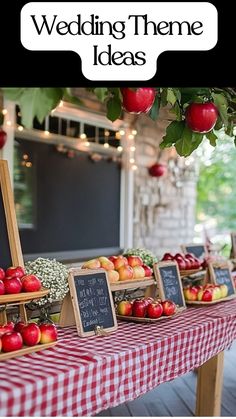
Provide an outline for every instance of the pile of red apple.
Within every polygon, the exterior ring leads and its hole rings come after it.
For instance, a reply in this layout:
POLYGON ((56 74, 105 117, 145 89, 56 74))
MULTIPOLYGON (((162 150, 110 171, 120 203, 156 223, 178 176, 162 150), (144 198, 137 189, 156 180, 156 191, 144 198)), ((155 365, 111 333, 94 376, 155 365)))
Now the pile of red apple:
POLYGON ((156 299, 156 300, 151 297, 143 297, 145 298, 136 299, 132 301, 124 300, 119 302, 117 306, 117 314, 124 316, 131 316, 135 317, 156 319, 162 316, 170 316, 176 313, 176 305, 173 301, 169 300, 161 301, 160 299, 156 299))
POLYGON ((198 285, 189 286, 185 288, 184 289, 184 294, 186 301, 200 301, 209 302, 222 299, 223 298, 227 297, 228 293, 228 288, 226 284, 219 285, 209 284, 204 285, 206 286, 198 285))
POLYGON ((42 286, 39 278, 34 275, 30 274, 26 275, 24 268, 19 266, 17 267, 10 267, 5 271, 0 267, 0 295, 7 294, 17 294, 21 292, 36 292, 40 290, 42 286))
POLYGON ((142 258, 138 256, 131 256, 125 257, 122 255, 117 256, 111 256, 108 258, 103 256, 95 259, 90 260, 86 262, 82 265, 82 269, 97 269, 102 268, 107 271, 108 278, 110 283, 126 280, 141 279, 147 277, 152 277, 153 270, 148 266, 144 264, 142 258))
POLYGON ((10 352, 22 349, 24 345, 31 347, 40 344, 44 344, 53 342, 57 340, 57 329, 55 325, 51 323, 43 323, 39 325, 33 322, 27 324, 20 321, 14 324, 14 323, 10 321, 7 324, 0 326, 0 352, 10 352))
POLYGON ((192 254, 190 253, 185 254, 185 255, 178 253, 174 255, 173 255, 170 253, 165 253, 162 259, 162 261, 176 261, 178 265, 179 269, 179 270, 183 271, 184 270, 191 270, 200 269, 201 267, 202 262, 192 254))

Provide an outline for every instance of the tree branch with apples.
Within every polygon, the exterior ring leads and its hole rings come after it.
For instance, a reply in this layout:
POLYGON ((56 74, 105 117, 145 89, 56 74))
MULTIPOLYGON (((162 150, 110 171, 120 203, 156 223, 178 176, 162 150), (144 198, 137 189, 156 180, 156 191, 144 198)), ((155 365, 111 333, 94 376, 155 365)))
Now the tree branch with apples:
MULTIPOLYGON (((167 127, 160 148, 175 147, 177 152, 180 156, 189 156, 201 143, 206 136, 210 143, 215 148, 217 140, 217 131, 224 130, 227 135, 231 136, 236 144, 234 129, 236 121, 236 88, 204 87, 187 88, 173 87, 163 87, 113 88, 109 87, 99 88, 95 87, 86 89, 94 93, 99 100, 106 105, 107 118, 112 121, 122 117, 123 112, 135 114, 146 114, 155 122, 158 118, 160 108, 168 106, 175 118, 167 127)), ((3 93, 5 98, 16 102, 20 107, 22 118, 22 126, 31 129, 35 116, 41 124, 45 117, 63 100, 81 106, 81 100, 74 96, 71 88, 3 88, 3 93)), ((0 130, 0 147, 4 146, 6 139, 5 133, 0 130)))

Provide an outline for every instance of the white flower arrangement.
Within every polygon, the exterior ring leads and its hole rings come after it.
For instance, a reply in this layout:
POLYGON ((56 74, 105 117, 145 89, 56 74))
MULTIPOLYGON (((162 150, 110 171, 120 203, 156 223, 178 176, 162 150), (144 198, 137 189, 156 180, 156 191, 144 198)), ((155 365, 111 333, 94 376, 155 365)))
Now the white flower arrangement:
POLYGON ((26 273, 36 275, 41 281, 44 288, 50 289, 50 293, 46 296, 36 301, 37 306, 41 307, 54 302, 63 300, 69 290, 68 281, 68 270, 66 266, 54 259, 37 258, 36 260, 27 262, 25 265, 26 273))

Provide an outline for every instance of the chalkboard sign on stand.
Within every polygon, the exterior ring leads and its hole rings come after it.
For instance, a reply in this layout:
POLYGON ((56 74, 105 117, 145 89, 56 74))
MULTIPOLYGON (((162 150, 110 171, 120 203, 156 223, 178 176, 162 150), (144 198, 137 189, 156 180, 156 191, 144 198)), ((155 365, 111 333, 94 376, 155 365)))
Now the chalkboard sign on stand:
POLYGON ((68 280, 70 292, 63 303, 60 319, 60 325, 62 327, 76 324, 79 336, 91 336, 103 331, 110 332, 117 329, 117 321, 112 296, 106 272, 102 270, 93 270, 71 269, 68 280))
POLYGON ((184 254, 191 253, 196 257, 200 259, 203 259, 208 254, 206 246, 202 244, 188 244, 186 245, 182 245, 181 247, 184 254))
POLYGON ((228 288, 228 296, 236 295, 234 294, 236 293, 235 288, 234 281, 232 277, 230 268, 228 262, 223 262, 225 263, 209 263, 208 270, 209 268, 210 278, 211 282, 212 282, 217 285, 221 285, 226 284, 228 288))
POLYGON ((166 262, 161 262, 154 264, 154 274, 157 282, 158 290, 160 298, 164 300, 168 299, 174 301, 178 308, 179 309, 186 309, 185 299, 183 293, 183 289, 178 266, 176 262, 168 261, 166 262))

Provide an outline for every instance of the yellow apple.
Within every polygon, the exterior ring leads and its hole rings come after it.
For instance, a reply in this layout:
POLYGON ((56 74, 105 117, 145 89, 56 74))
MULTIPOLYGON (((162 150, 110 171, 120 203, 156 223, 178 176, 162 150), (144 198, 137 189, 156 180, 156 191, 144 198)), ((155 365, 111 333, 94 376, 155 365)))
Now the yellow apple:
POLYGON ((106 257, 99 257, 98 259, 100 263, 102 268, 108 271, 110 270, 114 270, 114 265, 112 261, 111 261, 106 257))
POLYGON ((107 270, 107 274, 109 282, 112 283, 119 281, 119 273, 117 271, 113 270, 109 270, 108 272, 107 270))
POLYGON ((138 279, 146 277, 145 276, 145 271, 143 267, 141 266, 135 266, 134 265, 133 270, 134 279, 138 279))
POLYGON ((93 259, 88 261, 87 261, 82 265, 82 269, 97 269, 101 268, 101 264, 99 260, 97 259, 93 259))

